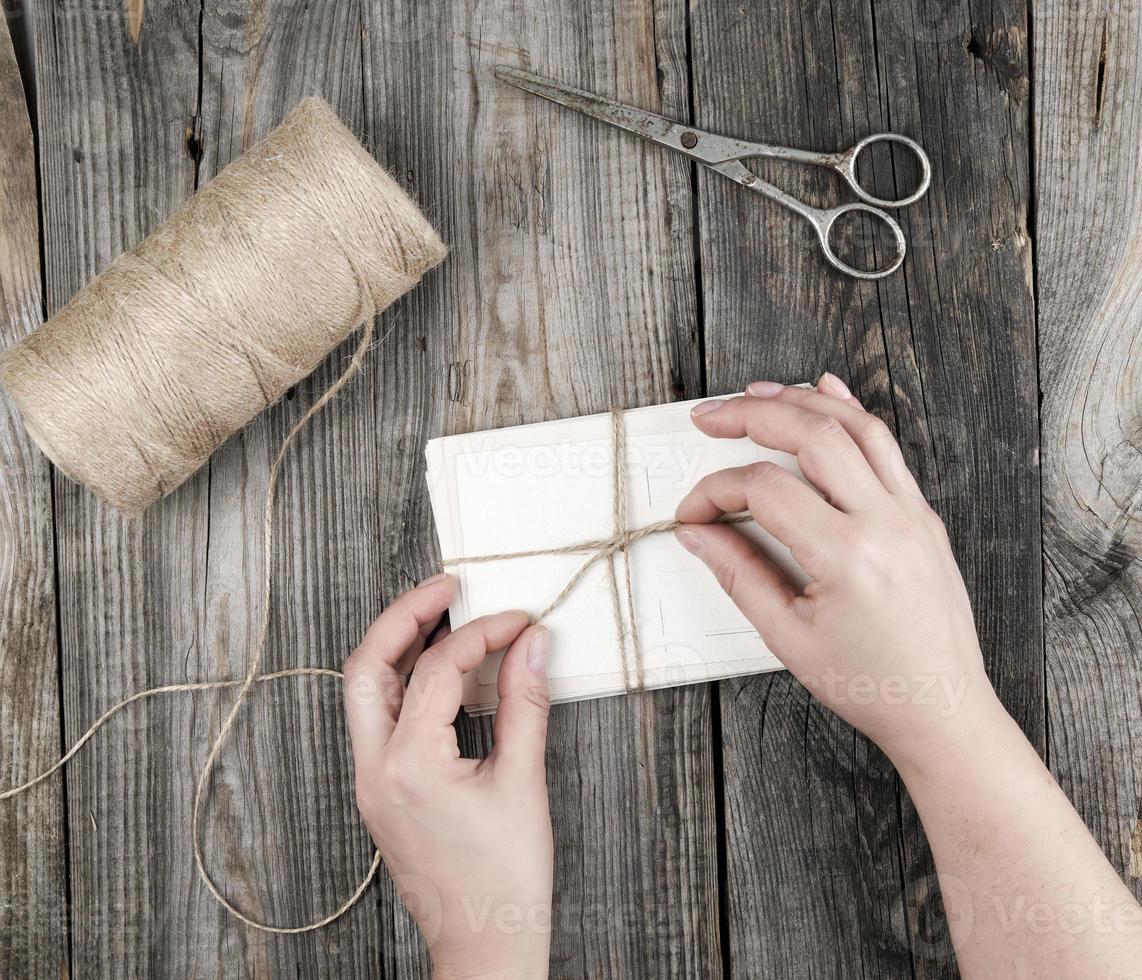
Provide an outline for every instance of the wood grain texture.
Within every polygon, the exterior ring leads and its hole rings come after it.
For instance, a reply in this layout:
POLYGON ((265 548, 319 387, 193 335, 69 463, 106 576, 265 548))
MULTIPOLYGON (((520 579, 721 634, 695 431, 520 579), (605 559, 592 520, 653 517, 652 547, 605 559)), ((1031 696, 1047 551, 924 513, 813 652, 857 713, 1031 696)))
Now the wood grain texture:
MULTIPOLYGON (((61 749, 50 466, 28 436, 14 407, 0 391, 0 733, 0 789, 25 781, 52 763, 61 749)), ((15 799, 0 802, 0 976, 26 978, 57 977, 68 970, 68 943, 65 822, 62 782, 57 779, 15 799)), ((0 347, 5 347, 34 330, 41 321, 43 305, 39 252, 38 201, 32 128, 7 23, 0 18, 0 184, 0 347)))
MULTIPOLYGON (((369 867, 373 849, 356 811, 340 685, 319 679, 257 693, 224 754, 207 819, 209 866, 229 882, 242 907, 273 923, 298 924, 318 919, 339 906, 369 867)), ((378 465, 373 363, 309 425, 286 460, 279 489, 271 629, 266 664, 268 670, 303 664, 339 668, 381 607, 379 517, 385 477, 378 465)), ((362 13, 359 3, 315 4, 294 0, 265 3, 207 0, 202 12, 202 87, 196 125, 188 144, 200 159, 200 186, 279 122, 302 97, 320 94, 356 133, 362 133, 362 13)), ((287 431, 346 367, 357 339, 354 335, 291 393, 216 454, 210 463, 208 556, 201 596, 206 618, 206 647, 187 669, 201 675, 244 672, 261 613, 262 517, 269 465, 287 431)), ((394 913, 391 887, 385 885, 339 921, 318 933, 290 936, 261 935, 223 916, 223 949, 240 950, 247 972, 259 975, 375 977, 391 931, 410 928, 403 909, 394 913)), ((221 704, 197 706, 204 720, 215 725, 221 704)), ((211 948, 201 953, 213 967, 220 952, 211 948)))
MULTIPOLYGON (((974 604, 989 670, 1006 705, 1038 746, 1044 741, 1034 320, 1030 273, 1026 11, 1022 3, 923 5, 885 0, 806 4, 779 2, 692 5, 695 122, 729 134, 818 149, 841 149, 872 132, 894 130, 917 138, 932 157, 936 177, 926 198, 898 214, 911 248, 903 272, 877 284, 859 283, 829 271, 805 222, 713 175, 698 173, 707 370, 710 391, 734 391, 752 379, 814 380, 827 368, 848 379, 866 406, 892 424, 926 493, 945 519, 974 604)), ((735 976, 950 976, 956 972, 928 854, 914 810, 885 758, 809 697, 787 674, 722 683, 730 936, 735 976)), ((836 200, 846 192, 827 174, 785 167, 761 169, 783 187, 811 201, 836 200)), ((869 183, 882 194, 908 186, 904 159, 872 158, 869 183)), ((870 265, 875 242, 858 238, 856 257, 870 265)))
MULTIPOLYGON (((369 4, 366 46, 367 120, 379 152, 428 207, 453 251, 438 275, 414 295, 377 364, 381 464, 387 480, 381 533, 386 597, 432 568, 436 555, 424 479, 422 445, 432 436, 658 402, 699 392, 689 174, 684 162, 498 83, 491 76, 496 63, 519 65, 677 116, 687 113, 684 20, 680 4, 599 0, 578 4, 376 1, 369 4)), ((720 977, 715 824, 708 688, 556 707, 552 712, 548 762, 556 846, 553 977, 720 977)), ((461 726, 465 752, 486 751, 491 724, 480 719, 461 726)))
POLYGON ((1114 2, 1100 5, 1044 5, 1036 22, 1035 65, 1039 320, 1042 405, 1045 604, 1050 767, 1111 860, 1142 898, 1142 571, 1142 161, 1138 150, 1142 125, 1142 15, 1136 3, 1114 2))
MULTIPOLYGON (((419 447, 436 433, 664 400, 698 390, 688 175, 681 163, 657 158, 631 143, 596 147, 597 134, 496 89, 490 66, 531 46, 539 59, 565 60, 621 82, 620 96, 685 112, 685 53, 681 9, 610 7, 550 15, 500 6, 370 7, 362 31, 356 7, 285 3, 205 3, 198 19, 151 3, 135 48, 122 14, 57 7, 41 38, 46 130, 45 180, 54 194, 49 245, 54 306, 135 237, 117 228, 114 211, 160 199, 138 224, 138 236, 270 125, 302 94, 321 93, 375 142, 379 154, 420 193, 466 260, 416 294, 382 326, 396 328, 372 372, 314 426, 285 473, 273 647, 288 662, 339 663, 379 606, 378 583, 388 598, 426 572, 434 559, 419 447), (104 154, 97 168, 66 137, 97 130, 104 154), (97 66, 75 56, 84 41, 108 51, 97 66), (448 65, 469 58, 470 89, 459 87, 448 65), (100 90, 114 84, 129 90, 109 108, 100 90), (84 253, 86 228, 107 239, 84 253), (453 160, 439 156, 439 145, 457 146, 453 160), (454 89, 471 101, 449 107, 454 89)), ((708 691, 702 689, 570 709, 552 768, 563 881, 556 975, 658 972, 692 976, 720 973, 708 691)), ((386 975, 427 975, 423 946, 386 884, 380 889, 380 916, 370 923, 365 909, 319 937, 283 940, 248 935, 214 910, 191 877, 184 847, 190 779, 223 704, 197 701, 158 710, 103 744, 101 765, 74 776, 93 818, 75 847, 80 905, 75 937, 86 971, 149 972, 159 963, 193 975, 240 963, 252 973, 371 973, 379 960, 386 975), (115 859, 91 861, 94 834, 115 859), (162 926, 182 918, 194 924, 183 933, 162 926), (136 901, 156 910, 140 921, 136 901), (147 744, 160 726, 167 744, 147 744), (149 800, 137 783, 149 772, 149 800)), ((343 363, 343 352, 223 451, 204 474, 148 515, 142 527, 125 527, 62 482, 69 590, 65 649, 75 728, 125 687, 91 675, 93 661, 142 672, 144 646, 149 681, 234 672, 243 664, 258 599, 258 514, 269 454, 286 427, 343 363), (114 619, 93 615, 101 602, 118 611, 114 619), (165 617, 179 625, 164 635, 156 624, 165 617)), ((259 698, 217 781, 207 854, 246 908, 280 921, 309 918, 335 897, 309 887, 364 868, 367 848, 343 834, 354 823, 339 708, 319 689, 299 699, 259 698), (324 777, 328 789, 307 805, 308 789, 324 777)), ((488 727, 474 724, 465 733, 469 749, 485 744, 488 727)))
MULTIPOLYGON (((366 370, 302 438, 283 475, 269 665, 339 664, 384 602, 433 570, 436 557, 421 451, 432 436, 735 390, 756 377, 800 382, 831 368, 896 429, 926 492, 946 521, 974 603, 989 669, 1006 705, 1041 750, 1118 868, 1142 875, 1142 762, 1139 399, 1142 24, 1132 4, 1035 6, 977 3, 611 0, 545 6, 509 0, 201 0, 45 1, 38 10, 36 45, 47 306, 52 311, 310 93, 326 97, 427 210, 453 250, 445 265, 384 317, 366 370), (903 272, 877 285, 832 274, 801 220, 676 157, 496 83, 490 71, 503 61, 731 134, 833 149, 887 128, 917 137, 934 159, 934 187, 919 205, 898 213, 911 248, 903 272), (1036 110, 1036 221, 1029 228, 1031 105, 1036 110), (1037 384, 1033 284, 1038 284, 1041 383, 1037 384), (1042 391, 1043 481, 1039 468, 1039 387, 1042 391)), ((554 708, 548 759, 558 858, 552 977, 955 976, 930 858, 913 808, 887 761, 784 674, 554 708), (724 881, 718 886, 719 765, 724 769, 724 881)), ((58 475, 52 489, 46 464, 0 402, 0 782, 34 771, 70 742, 114 699, 153 684, 242 672, 260 606, 261 514, 267 466, 280 437, 344 365, 352 341, 217 455, 208 468, 138 522, 124 522, 58 475)), ((313 936, 267 937, 242 929, 211 902, 194 874, 187 843, 193 779, 228 702, 225 695, 157 701, 116 722, 58 782, 0 810, 0 975, 102 975, 429 977, 425 947, 386 877, 345 920, 313 936)), ((209 864, 244 908, 279 922, 302 922, 332 908, 367 866, 370 847, 354 810, 339 689, 319 681, 258 694, 222 761, 207 822, 209 864)), ((10 139, 18 94, 0 50, 0 285, 6 342, 36 326, 41 310, 29 138, 10 139)), ((838 200, 840 182, 796 167, 758 169, 810 201, 838 200)), ((904 159, 872 158, 870 183, 883 194, 908 182, 904 159)), ((461 721, 465 752, 488 750, 490 724, 461 721)), ((866 260, 880 246, 861 237, 852 246, 866 260)))
MULTIPOLYGON (((47 310, 54 312, 117 254, 141 240, 194 191, 194 165, 184 148, 184 132, 197 100, 197 15, 183 3, 151 1, 138 44, 131 39, 124 3, 44 3, 37 9, 36 42, 47 310)), ((216 949, 220 934, 192 868, 184 825, 205 726, 198 726, 191 702, 177 698, 141 704, 111 725, 67 772, 73 972, 85 976, 144 976, 178 972, 194 976, 179 953, 187 944, 216 949)), ((70 745, 104 709, 125 695, 153 685, 193 679, 191 663, 204 642, 201 590, 206 570, 207 514, 206 481, 200 476, 138 521, 124 521, 81 488, 55 475, 64 733, 70 745)))
MULTIPOLYGON (((91 264, 97 267, 167 216, 183 198, 272 128, 303 95, 320 94, 358 129, 361 115, 361 11, 356 5, 204 3, 200 9, 150 3, 136 47, 121 13, 57 8, 43 37, 45 180, 59 212, 49 213, 56 304, 80 284, 70 278, 86 228, 109 237, 91 264), (119 234, 117 210, 141 206, 138 234, 119 234), (90 165, 87 145, 67 146, 67 135, 99 133, 101 153, 90 165), (77 55, 84 42, 104 52, 98 62, 77 55), (109 101, 103 89, 126 87, 109 101)), ((209 468, 133 525, 122 525, 75 488, 61 484, 69 514, 61 523, 68 573, 81 583, 69 594, 67 619, 78 636, 65 641, 73 703, 68 728, 82 729, 96 708, 129 690, 167 681, 242 674, 261 607, 262 508, 269 460, 291 424, 345 365, 343 349, 292 394, 216 455, 209 468), (132 679, 116 685, 91 675, 109 663, 132 679), (96 614, 103 603, 118 611, 117 621, 96 614)), ((274 937, 248 931, 213 904, 193 873, 187 841, 194 777, 228 702, 223 695, 161 704, 102 742, 99 759, 73 774, 100 801, 75 848, 77 964, 87 973, 376 976, 381 929, 368 901, 328 931, 296 937, 274 937)), ((206 826, 208 864, 234 901, 252 914, 284 925, 310 921, 337 907, 367 868, 371 849, 353 804, 340 690, 327 682, 299 682, 256 695, 217 771, 206 826)), ((379 497, 372 390, 368 383, 356 385, 309 428, 283 472, 269 668, 300 663, 339 666, 379 607, 375 509, 379 497)))

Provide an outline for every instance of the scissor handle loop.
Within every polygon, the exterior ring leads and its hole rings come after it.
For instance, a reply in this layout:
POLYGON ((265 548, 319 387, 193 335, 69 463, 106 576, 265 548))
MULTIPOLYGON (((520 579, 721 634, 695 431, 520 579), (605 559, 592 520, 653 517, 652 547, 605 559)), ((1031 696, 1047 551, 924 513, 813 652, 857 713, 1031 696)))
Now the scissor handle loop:
POLYGON ((915 141, 908 137, 895 133, 877 133, 868 136, 861 140, 841 156, 836 165, 837 170, 860 199, 867 204, 883 208, 898 208, 907 206, 919 200, 928 190, 931 182, 932 172, 931 162, 923 148, 915 141), (907 147, 916 158, 920 166, 921 176, 919 186, 911 195, 898 199, 883 199, 872 194, 862 187, 857 176, 857 162, 861 152, 870 146, 880 142, 891 142, 907 147))
POLYGON ((833 208, 819 211, 813 219, 822 250, 828 262, 841 272, 858 279, 873 280, 888 276, 900 268, 906 254, 906 243, 904 233, 895 219, 879 208, 863 203, 846 203, 833 208), (872 270, 859 269, 847 263, 836 254, 830 242, 831 234, 838 219, 847 214, 855 212, 864 212, 885 223, 891 232, 895 243, 895 252, 891 263, 883 268, 872 270))

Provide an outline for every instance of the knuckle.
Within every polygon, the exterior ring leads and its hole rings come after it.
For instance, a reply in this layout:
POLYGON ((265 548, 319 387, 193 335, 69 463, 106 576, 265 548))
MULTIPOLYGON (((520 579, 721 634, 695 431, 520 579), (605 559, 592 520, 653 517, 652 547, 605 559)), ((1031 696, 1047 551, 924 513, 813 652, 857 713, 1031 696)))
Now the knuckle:
POLYGON ((390 751, 384 755, 380 770, 381 779, 386 785, 397 784, 402 780, 408 768, 408 764, 398 753, 390 751))
POLYGON ((737 577, 737 568, 734 562, 727 560, 723 560, 717 566, 714 571, 715 577, 717 581, 726 594, 733 597, 735 584, 737 577))
POLYGON ((925 498, 913 498, 914 504, 914 508, 922 521, 934 526, 944 527, 944 523, 940 514, 925 498))
POLYGON ((844 549, 851 563, 859 566, 875 568, 883 564, 887 557, 888 550, 875 532, 861 524, 852 524, 844 534, 844 549))
MULTIPOLYGON (((407 802, 414 797, 421 780, 422 768, 413 756, 403 752, 388 752, 383 758, 380 769, 380 779, 385 791, 385 797, 395 802, 407 802)), ((365 789, 366 795, 371 795, 366 784, 365 789)), ((358 792, 360 796, 360 786, 358 792)))
POLYGON ((894 506, 889 506, 881 518, 891 540, 897 541, 913 539, 918 528, 918 523, 911 513, 904 509, 894 506))
POLYGON ((446 651, 442 649, 443 643, 425 650, 417 660, 413 672, 422 676, 436 673, 441 670, 448 658, 446 651))
POLYGON ((813 413, 805 423, 807 441, 811 444, 817 444, 831 446, 844 439, 848 435, 839 421, 832 417, 813 413))
POLYGON ((504 613, 493 613, 480 616, 471 621, 451 636, 460 635, 460 639, 454 642, 472 643, 489 642, 490 637, 502 626, 504 613))
POLYGON ((749 465, 747 476, 747 496, 766 493, 782 480, 785 472, 779 465, 770 461, 765 461, 749 465))
POLYGON ((541 685, 529 685, 523 690, 523 695, 526 701, 546 720, 550 710, 550 703, 549 694, 547 688, 541 685))
POLYGON ((943 520, 937 511, 925 501, 921 502, 920 519, 926 527, 938 536, 947 540, 947 528, 943 520))
POLYGON ((350 685, 357 681, 364 671, 363 663, 364 655, 360 646, 357 646, 349 655, 344 662, 342 668, 343 678, 346 685, 350 685))
POLYGON ((342 667, 342 686, 346 702, 353 702, 367 705, 374 701, 380 685, 373 671, 368 667, 365 656, 359 648, 347 658, 342 667))
POLYGON ((858 425, 862 439, 875 444, 895 443, 895 437, 888 425, 879 417, 872 415, 867 415, 861 419, 858 425))

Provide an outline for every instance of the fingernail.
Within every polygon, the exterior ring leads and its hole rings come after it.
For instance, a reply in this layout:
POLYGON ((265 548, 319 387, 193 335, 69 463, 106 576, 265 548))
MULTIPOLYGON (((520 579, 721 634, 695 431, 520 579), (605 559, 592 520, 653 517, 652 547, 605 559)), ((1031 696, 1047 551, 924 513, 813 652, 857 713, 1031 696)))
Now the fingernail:
POLYGON ((532 672, 543 674, 547 672, 550 659, 551 639, 549 630, 543 627, 539 627, 533 632, 529 645, 527 655, 527 663, 532 672))
POLYGON ((422 588, 442 580, 448 577, 448 573, 444 572, 440 572, 420 582, 416 587, 418 588, 422 588))
POLYGON ((700 556, 704 549, 704 544, 701 535, 692 529, 688 528, 681 528, 675 531, 675 536, 685 549, 696 556, 700 556))
POLYGON ((695 417, 707 414, 715 411, 723 406, 725 402, 721 400, 710 400, 699 404, 691 409, 691 416, 695 417))
POLYGON ((746 392, 749 396, 759 398, 771 398, 776 396, 784 390, 784 385, 771 381, 756 381, 749 384, 746 389, 746 392))
POLYGON ((852 397, 852 393, 844 382, 837 376, 829 372, 825 372, 821 377, 818 385, 823 385, 827 388, 829 393, 841 399, 848 399, 852 397))

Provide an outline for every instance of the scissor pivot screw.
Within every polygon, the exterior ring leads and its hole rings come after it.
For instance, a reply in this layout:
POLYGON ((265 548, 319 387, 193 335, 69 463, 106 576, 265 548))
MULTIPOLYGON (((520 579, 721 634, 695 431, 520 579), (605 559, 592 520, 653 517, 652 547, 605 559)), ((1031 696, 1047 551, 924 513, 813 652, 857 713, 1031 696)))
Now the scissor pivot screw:
POLYGON ((690 149, 696 146, 698 142, 698 136, 694 132, 688 131, 682 134, 680 138, 681 145, 686 148, 690 149))

